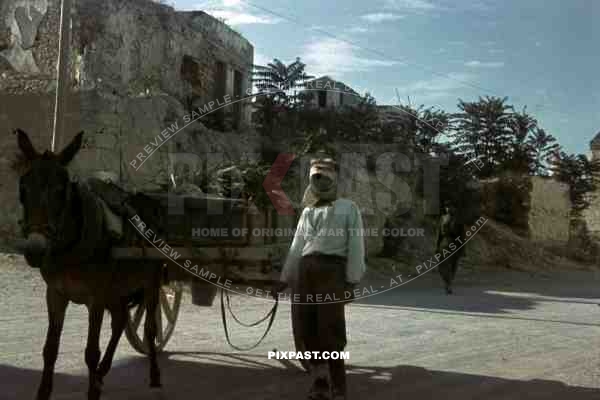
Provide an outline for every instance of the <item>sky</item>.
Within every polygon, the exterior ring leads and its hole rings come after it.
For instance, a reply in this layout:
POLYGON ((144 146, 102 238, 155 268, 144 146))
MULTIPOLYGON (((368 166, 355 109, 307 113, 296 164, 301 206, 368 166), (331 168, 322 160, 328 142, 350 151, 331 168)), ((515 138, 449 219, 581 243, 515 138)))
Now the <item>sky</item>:
POLYGON ((538 120, 541 127, 558 139, 564 150, 570 153, 588 153, 589 142, 600 129, 600 0, 395 0, 347 1, 307 0, 175 0, 172 4, 179 10, 201 10, 222 19, 254 45, 256 64, 264 65, 276 57, 288 65, 298 57, 307 65, 307 72, 315 76, 328 75, 361 93, 370 92, 379 104, 397 105, 404 104, 434 106, 449 112, 456 112, 458 100, 475 101, 481 96, 508 97, 508 102, 520 110, 524 107, 538 120))

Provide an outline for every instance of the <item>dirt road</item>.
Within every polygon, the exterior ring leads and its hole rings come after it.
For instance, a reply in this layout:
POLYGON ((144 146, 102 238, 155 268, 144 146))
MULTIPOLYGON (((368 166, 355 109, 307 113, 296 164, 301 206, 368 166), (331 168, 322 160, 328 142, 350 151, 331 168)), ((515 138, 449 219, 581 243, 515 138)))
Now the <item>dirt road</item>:
MULTIPOLYGON (((349 338, 349 388, 352 399, 594 399, 600 399, 600 278, 591 272, 555 274, 551 277, 514 272, 490 273, 459 272, 455 296, 444 295, 436 270, 410 284, 351 305, 347 309, 349 338)), ((147 386, 147 362, 123 338, 113 368, 105 382, 104 400, 164 399, 304 399, 309 378, 299 370, 297 361, 285 362, 267 359, 267 352, 274 348, 283 351, 293 350, 288 304, 282 304, 272 331, 260 347, 247 353, 232 351, 225 342, 218 301, 210 308, 194 306, 186 294, 174 336, 159 360, 162 370, 164 388, 151 391, 147 386)), ((47 324, 44 297, 45 286, 38 273, 25 265, 21 257, 1 255, 0 263, 0 399, 33 399, 41 375, 42 361, 41 352, 47 324)), ((85 399, 87 373, 83 355, 87 330, 85 307, 71 305, 68 311, 56 371, 54 399, 85 399)), ((246 322, 257 320, 267 312, 271 303, 236 296, 233 307, 246 322)), ((252 344, 262 333, 262 325, 259 329, 233 328, 232 339, 238 345, 252 344)), ((106 318, 102 341, 103 347, 108 342, 110 324, 106 318)))

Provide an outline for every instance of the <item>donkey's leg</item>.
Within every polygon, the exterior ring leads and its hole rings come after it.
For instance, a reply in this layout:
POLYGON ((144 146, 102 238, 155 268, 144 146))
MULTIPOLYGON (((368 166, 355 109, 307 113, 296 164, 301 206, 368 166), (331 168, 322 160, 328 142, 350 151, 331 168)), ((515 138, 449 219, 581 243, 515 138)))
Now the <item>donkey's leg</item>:
POLYGON ((116 308, 111 310, 111 327, 112 331, 110 340, 102 360, 97 371, 97 377, 100 383, 110 370, 116 349, 125 327, 127 319, 127 302, 121 304, 116 308))
POLYGON ((46 298, 49 323, 45 345, 43 350, 44 368, 41 383, 37 395, 37 400, 48 400, 52 391, 54 368, 58 353, 61 334, 63 327, 66 309, 68 304, 68 300, 55 290, 48 286, 46 293, 46 298))
POLYGON ((146 319, 145 320, 144 332, 145 340, 148 345, 149 350, 150 372, 150 387, 161 387, 160 376, 160 372, 157 361, 156 341, 157 333, 157 328, 156 313, 159 306, 160 275, 156 274, 153 280, 151 287, 145 291, 146 319))
POLYGON ((89 379, 88 400, 97 400, 100 398, 101 390, 101 384, 97 374, 97 367, 100 360, 101 354, 99 346, 99 342, 104 311, 104 307, 96 304, 88 305, 89 319, 88 337, 85 352, 85 361, 88 367, 89 375, 89 379))

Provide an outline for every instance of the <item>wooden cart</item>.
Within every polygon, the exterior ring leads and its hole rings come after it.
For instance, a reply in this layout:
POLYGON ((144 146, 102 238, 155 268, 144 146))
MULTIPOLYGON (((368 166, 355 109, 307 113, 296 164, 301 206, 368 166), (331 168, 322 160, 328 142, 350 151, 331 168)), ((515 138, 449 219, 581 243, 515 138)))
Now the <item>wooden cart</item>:
MULTIPOLYGON (((206 195, 178 195, 154 194, 149 196, 159 201, 162 207, 168 211, 166 243, 181 256, 177 260, 189 260, 193 263, 209 267, 211 271, 232 282, 233 287, 251 286, 269 291, 278 280, 281 269, 293 237, 290 233, 296 226, 297 216, 280 216, 272 207, 262 211, 249 207, 246 201, 206 195), (288 231, 277 232, 278 228, 288 231)), ((155 316, 158 326, 156 342, 157 351, 163 350, 174 332, 178 317, 185 283, 191 284, 192 303, 199 306, 212 306, 218 287, 199 278, 175 264, 148 240, 140 236, 128 241, 128 247, 116 247, 112 249, 114 258, 144 261, 163 262, 164 270, 164 283, 160 290, 160 305, 155 316)), ((137 306, 131 310, 126 328, 126 336, 131 345, 140 353, 147 354, 148 347, 143 338, 143 327, 146 316, 144 306, 137 306)), ((295 346, 297 351, 305 351, 305 345, 298 340, 296 320, 292 317, 295 346)), ((308 364, 302 360, 303 367, 308 371, 308 364)))

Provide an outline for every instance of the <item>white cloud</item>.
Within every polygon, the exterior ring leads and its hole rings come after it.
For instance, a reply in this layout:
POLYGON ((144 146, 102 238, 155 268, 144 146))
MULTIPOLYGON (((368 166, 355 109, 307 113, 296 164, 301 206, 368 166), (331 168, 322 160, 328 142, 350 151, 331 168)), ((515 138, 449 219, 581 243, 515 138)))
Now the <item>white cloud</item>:
POLYGON ((401 19, 405 17, 404 16, 390 13, 371 13, 369 14, 363 15, 362 14, 361 19, 366 20, 366 21, 375 23, 387 21, 391 21, 401 19))
POLYGON ((214 11, 205 11, 209 14, 215 17, 224 19, 226 24, 231 25, 256 24, 274 24, 280 21, 267 17, 263 16, 259 16, 246 13, 242 13, 233 11, 221 10, 216 10, 214 11))
POLYGON ((471 61, 467 62, 464 65, 468 67, 475 68, 500 68, 504 66, 504 62, 484 62, 476 60, 471 61))
POLYGON ((272 62, 274 58, 270 57, 269 57, 262 53, 258 51, 255 51, 254 56, 254 64, 257 65, 267 65, 267 64, 272 62))
POLYGON ((425 10, 432 10, 438 7, 434 4, 425 0, 387 0, 386 3, 390 8, 399 9, 404 9, 425 10))
POLYGON ((398 91, 401 97, 409 96, 417 100, 417 101, 426 103, 456 95, 453 94, 456 90, 463 89, 468 81, 472 79, 472 75, 464 73, 451 73, 444 76, 436 77, 426 80, 417 81, 407 86, 398 88, 398 91))
POLYGON ((369 29, 364 27, 356 26, 349 29, 348 28, 348 32, 355 33, 365 33, 369 31, 369 29))
POLYGON ((226 24, 234 26, 234 25, 255 24, 277 24, 282 20, 266 14, 262 15, 251 12, 245 4, 239 0, 220 0, 217 5, 206 6, 202 4, 197 5, 193 8, 197 10, 201 10, 217 18, 224 19, 226 24))
POLYGON ((425 13, 446 12, 471 13, 488 14, 498 7, 497 2, 485 0, 455 1, 422 0, 385 0, 385 8, 391 10, 396 10, 411 11, 415 13, 425 13))
POLYGON ((307 65, 307 72, 314 75, 332 75, 332 77, 345 73, 359 71, 366 71, 378 67, 388 67, 400 64, 394 61, 365 58, 359 57, 356 53, 358 49, 350 44, 333 38, 328 38, 324 39, 315 39, 305 46, 301 58, 307 65))

